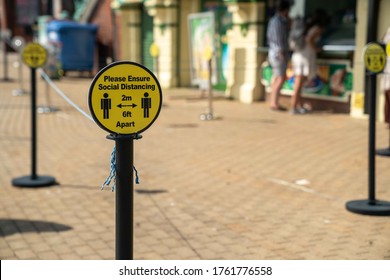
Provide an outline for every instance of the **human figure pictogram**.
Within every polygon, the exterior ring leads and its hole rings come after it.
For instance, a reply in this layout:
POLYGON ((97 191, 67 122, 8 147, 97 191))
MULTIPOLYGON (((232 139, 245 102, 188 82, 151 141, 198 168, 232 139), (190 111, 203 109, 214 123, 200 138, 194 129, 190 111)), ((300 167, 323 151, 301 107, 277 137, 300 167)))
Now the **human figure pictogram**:
POLYGON ((33 53, 32 53, 30 58, 33 65, 39 64, 38 63, 39 57, 33 53))
POLYGON ((150 98, 148 93, 146 91, 144 94, 144 98, 141 99, 142 104, 141 106, 144 110, 144 118, 149 118, 149 110, 151 107, 151 98, 150 98))
POLYGON ((111 98, 108 98, 108 93, 104 93, 103 97, 101 100, 101 108, 103 111, 103 119, 109 119, 109 111, 111 108, 111 98))

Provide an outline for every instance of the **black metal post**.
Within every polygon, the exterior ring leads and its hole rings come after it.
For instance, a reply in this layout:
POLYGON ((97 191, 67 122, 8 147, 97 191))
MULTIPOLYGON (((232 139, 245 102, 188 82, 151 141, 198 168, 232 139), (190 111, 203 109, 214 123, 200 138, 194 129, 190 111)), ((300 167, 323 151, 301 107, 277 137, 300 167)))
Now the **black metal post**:
POLYGON ((56 184, 55 178, 50 176, 38 176, 37 173, 37 120, 36 113, 37 115, 36 108, 37 108, 36 103, 36 68, 32 67, 31 70, 31 174, 26 176, 19 177, 12 180, 13 186, 22 187, 36 187, 51 186, 56 184))
POLYGON ((349 211, 360 214, 382 216, 390 216, 390 202, 377 200, 375 193, 376 193, 375 186, 375 149, 376 135, 375 131, 376 119, 376 74, 370 74, 368 80, 369 84, 368 89, 370 114, 369 115, 369 132, 368 155, 368 199, 362 200, 358 200, 347 202, 346 207, 349 211))
POLYGON ((37 157, 37 143, 36 145, 37 137, 37 129, 36 108, 36 70, 35 68, 31 68, 31 139, 31 172, 31 179, 36 181, 37 177, 36 167, 37 157))
POLYGON ((2 81, 6 82, 11 80, 8 75, 8 52, 7 48, 8 48, 6 41, 6 39, 3 39, 3 69, 4 71, 3 76, 4 74, 2 81))
POLYGON ((11 35, 11 33, 9 29, 8 18, 9 18, 9 14, 7 11, 10 9, 6 9, 9 7, 10 3, 9 1, 2 1, 0 0, 0 9, 3 13, 1 18, 0 19, 0 42, 2 42, 3 63, 4 73, 3 71, 4 76, 2 80, 2 81, 6 82, 7 81, 11 81, 8 76, 8 52, 7 45, 6 41, 10 39, 11 35))
POLYGON ((359 214, 381 216, 390 216, 390 202, 377 200, 375 193, 376 193, 375 186, 375 147, 376 135, 375 131, 376 119, 376 74, 370 74, 368 80, 369 84, 368 86, 369 92, 367 93, 369 97, 369 107, 370 111, 369 118, 369 132, 368 155, 368 199, 351 201, 347 202, 346 205, 347 210, 359 214))
POLYGON ((140 139, 142 135, 114 135, 110 134, 107 138, 115 141, 116 149, 116 190, 115 188, 116 196, 116 212, 115 247, 116 249, 115 256, 117 260, 133 260, 133 247, 134 225, 134 173, 133 169, 134 165, 133 161, 134 155, 134 139, 140 139))
POLYGON ((126 140, 116 140, 116 176, 116 260, 133 260, 133 212, 134 198, 133 175, 133 139, 126 140))
MULTIPOLYGON (((376 74, 372 73, 366 73, 365 96, 365 112, 369 111, 369 132, 368 155, 368 199, 350 201, 346 203, 346 209, 354 213, 368 215, 385 216, 390 216, 390 202, 377 200, 375 196, 375 148, 376 136, 375 132, 376 128, 376 74)), ((379 7, 379 0, 369 0, 368 15, 367 43, 374 42, 377 38, 377 18, 379 7)))
POLYGON ((376 83, 376 75, 370 75, 368 80, 369 84, 369 106, 370 110, 369 115, 369 132, 368 155, 369 181, 368 179, 369 187, 369 191, 368 195, 370 204, 375 204, 376 199, 375 194, 375 155, 376 133, 376 88, 377 90, 376 83))

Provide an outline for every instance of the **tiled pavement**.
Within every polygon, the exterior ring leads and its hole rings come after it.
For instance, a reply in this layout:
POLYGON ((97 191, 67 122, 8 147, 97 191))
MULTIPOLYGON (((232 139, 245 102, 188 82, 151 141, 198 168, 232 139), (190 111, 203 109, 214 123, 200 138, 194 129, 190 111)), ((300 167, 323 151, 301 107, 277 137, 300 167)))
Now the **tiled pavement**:
MULTIPOLYGON (((187 89, 164 90, 164 104, 160 116, 135 144, 135 164, 139 172, 141 184, 135 186, 134 259, 390 259, 390 217, 367 216, 350 213, 345 208, 346 201, 367 198, 368 186, 367 155, 368 121, 330 112, 317 112, 304 116, 293 116, 286 113, 271 112, 264 102, 247 105, 219 98, 214 103, 215 111, 222 119, 211 121, 200 121, 198 116, 207 109, 206 99, 196 99, 198 91, 187 89)), ((107 133, 73 108, 52 90, 49 94, 51 105, 59 108, 58 113, 38 114, 38 175, 54 175, 59 185, 45 188, 18 188, 11 185, 11 179, 30 174, 30 95, 13 97, 11 93, 18 83, 14 82, 0 82, 0 259, 114 259, 115 195, 108 188, 101 192, 100 186, 108 174, 113 142, 106 139, 107 133)), ((58 87, 87 112, 87 95, 91 78, 79 78, 75 75, 55 81, 58 87)), ((390 201, 390 158, 376 157, 376 194, 379 199, 390 201)), ((388 146, 389 136, 384 124, 377 123, 377 147, 388 146)), ((44 82, 38 78, 38 104, 47 104, 44 82)), ((10 77, 16 79, 15 69, 10 66, 10 77)), ((25 68, 25 87, 28 88, 28 70, 25 68)))

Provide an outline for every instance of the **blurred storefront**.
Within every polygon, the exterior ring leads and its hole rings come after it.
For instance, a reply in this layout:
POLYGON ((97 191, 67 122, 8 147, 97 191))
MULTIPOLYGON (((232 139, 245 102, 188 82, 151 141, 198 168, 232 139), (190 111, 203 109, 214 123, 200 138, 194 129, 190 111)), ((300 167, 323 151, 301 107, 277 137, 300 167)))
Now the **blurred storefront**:
MULTIPOLYGON (((275 0, 213 0, 197 0, 193 1, 175 0, 117 0, 112 2, 112 7, 115 12, 117 27, 117 51, 119 59, 128 59, 146 64, 149 68, 157 70, 162 87, 193 86, 191 78, 191 67, 188 19, 191 14, 212 11, 215 16, 215 70, 218 76, 214 83, 215 88, 223 91, 226 95, 246 104, 266 99, 267 82, 270 78, 270 69, 266 67, 267 49, 265 37, 267 23, 274 12, 275 0), (152 45, 160 51, 158 57, 151 57, 149 52, 152 45)), ((319 69, 317 79, 311 86, 305 89, 304 94, 316 108, 330 108, 338 112, 349 112, 354 116, 361 116, 365 114, 365 96, 364 83, 365 71, 362 59, 362 52, 367 40, 368 17, 367 12, 368 3, 376 0, 339 0, 317 1, 295 0, 291 13, 292 17, 298 15, 307 16, 319 9, 324 9, 331 17, 331 21, 320 43, 323 49, 318 58, 319 69)), ((376 15, 373 19, 379 23, 376 37, 379 41, 382 35, 390 24, 390 18, 386 16, 386 11, 390 10, 390 1, 377 0, 379 7, 376 15)), ((381 111, 383 99, 378 86, 378 119, 384 119, 381 111)), ((293 78, 290 73, 290 79, 285 84, 283 92, 288 96, 291 92, 293 78)))
MULTIPOLYGON (((3 31, 9 29, 13 35, 26 35, 31 31, 36 15, 55 14, 65 9, 77 21, 94 23, 98 25, 99 65, 103 66, 111 60, 129 60, 141 63, 155 72, 163 88, 195 86, 191 75, 192 68, 189 17, 196 13, 210 12, 214 13, 214 51, 213 64, 216 77, 213 81, 215 89, 221 91, 227 96, 247 104, 266 99, 267 83, 271 74, 266 65, 267 47, 265 36, 268 21, 273 14, 276 0, 106 0, 102 1, 90 0, 67 1, 63 0, 0 0, 2 9, 1 27, 3 31)), ((294 0, 291 16, 299 15, 307 16, 317 9, 322 8, 331 16, 332 20, 320 44, 324 48, 318 58, 319 68, 317 84, 305 90, 304 95, 318 106, 330 106, 338 111, 347 112, 354 116, 366 115, 365 72, 362 54, 370 33, 379 41, 390 24, 390 18, 386 15, 390 8, 390 0, 332 0, 322 1, 294 0), (368 5, 374 1, 378 7, 374 16, 368 18, 368 5), (377 23, 377 29, 368 33, 369 21, 377 23)), ((382 121, 383 96, 378 85, 378 117, 382 121)), ((291 76, 284 89, 285 97, 290 95, 293 78, 291 76)), ((377 75, 378 84, 382 75, 377 75)))
POLYGON ((154 70, 158 64, 158 76, 162 87, 193 86, 191 78, 191 67, 188 20, 190 15, 202 12, 213 12, 215 20, 215 46, 214 55, 217 78, 214 83, 214 88, 225 92, 227 96, 238 99, 243 102, 248 103, 261 99, 262 95, 259 74, 259 59, 260 55, 257 50, 258 45, 264 43, 262 34, 265 28, 265 11, 266 3, 262 1, 247 1, 197 0, 193 1, 175 0, 148 0, 144 1, 128 0, 117 0, 112 2, 112 8, 115 12, 117 27, 117 44, 116 51, 119 59, 127 59, 147 64, 154 70), (159 48, 159 56, 152 59, 147 55, 152 44, 159 48))

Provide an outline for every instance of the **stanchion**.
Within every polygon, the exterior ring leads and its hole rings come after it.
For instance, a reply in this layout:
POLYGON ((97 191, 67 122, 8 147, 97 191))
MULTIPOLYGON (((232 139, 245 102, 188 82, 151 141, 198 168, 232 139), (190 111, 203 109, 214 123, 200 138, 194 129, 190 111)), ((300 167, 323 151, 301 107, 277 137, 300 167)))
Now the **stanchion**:
POLYGON ((375 129, 376 121, 376 73, 382 71, 379 66, 381 66, 379 62, 383 60, 378 59, 378 52, 380 54, 381 46, 375 43, 371 43, 367 45, 364 56, 367 69, 371 71, 371 74, 368 74, 368 79, 369 87, 368 85, 369 105, 369 136, 368 159, 368 199, 350 201, 346 203, 347 210, 359 214, 381 216, 390 216, 390 202, 378 200, 376 199, 375 190, 375 149, 376 133, 375 129), (375 60, 378 63, 374 63, 375 60))
POLYGON ((116 185, 115 189, 116 195, 116 204, 115 209, 116 222, 115 235, 115 255, 117 260, 133 260, 133 254, 134 210, 134 178, 132 170, 134 165, 133 161, 134 157, 134 140, 142 138, 141 135, 116 135, 110 134, 107 138, 115 141, 116 151, 116 166, 115 170, 116 174, 116 185))
POLYGON ((8 73, 8 59, 7 40, 11 37, 11 33, 10 30, 6 29, 8 30, 0 30, 0 35, 2 43, 3 64, 3 78, 0 80, 4 82, 8 82, 13 81, 9 78, 8 73))
POLYGON ((31 69, 31 175, 24 176, 12 179, 12 185, 19 187, 39 187, 50 186, 56 184, 55 178, 50 176, 41 176, 37 175, 37 125, 36 98, 36 68, 42 66, 46 61, 47 56, 46 51, 42 46, 36 43, 28 43, 22 52, 22 56, 23 60, 31 69))
POLYGON ((56 184, 55 178, 50 176, 41 176, 37 175, 37 132, 36 109, 36 69, 31 67, 31 175, 24 176, 12 179, 12 185, 20 187, 37 187, 50 186, 56 184))
POLYGON ((209 72, 208 79, 208 83, 207 87, 208 95, 208 99, 209 111, 205 114, 200 115, 200 119, 203 121, 209 120, 213 120, 214 119, 213 106, 213 86, 211 81, 212 73, 211 59, 210 58, 207 62, 208 74, 209 72))
POLYGON ((152 72, 140 64, 128 61, 119 61, 111 64, 102 69, 94 78, 90 87, 88 101, 92 117, 98 126, 111 134, 107 138, 115 141, 115 158, 111 157, 111 169, 107 185, 114 176, 115 181, 116 203, 115 211, 116 215, 115 247, 116 251, 115 255, 117 260, 132 260, 133 256, 134 194, 133 158, 134 156, 133 141, 141 138, 140 133, 148 129, 157 118, 160 112, 162 103, 162 92, 159 82, 152 72), (146 82, 143 87, 138 87, 138 78, 146 82), (113 81, 118 83, 113 85, 113 81))
POLYGON ((213 70, 212 63, 213 53, 211 49, 209 48, 205 48, 204 53, 204 57, 207 62, 207 81, 208 101, 208 112, 199 116, 202 121, 207 121, 214 120, 217 118, 214 116, 213 105, 213 82, 212 84, 213 70))

